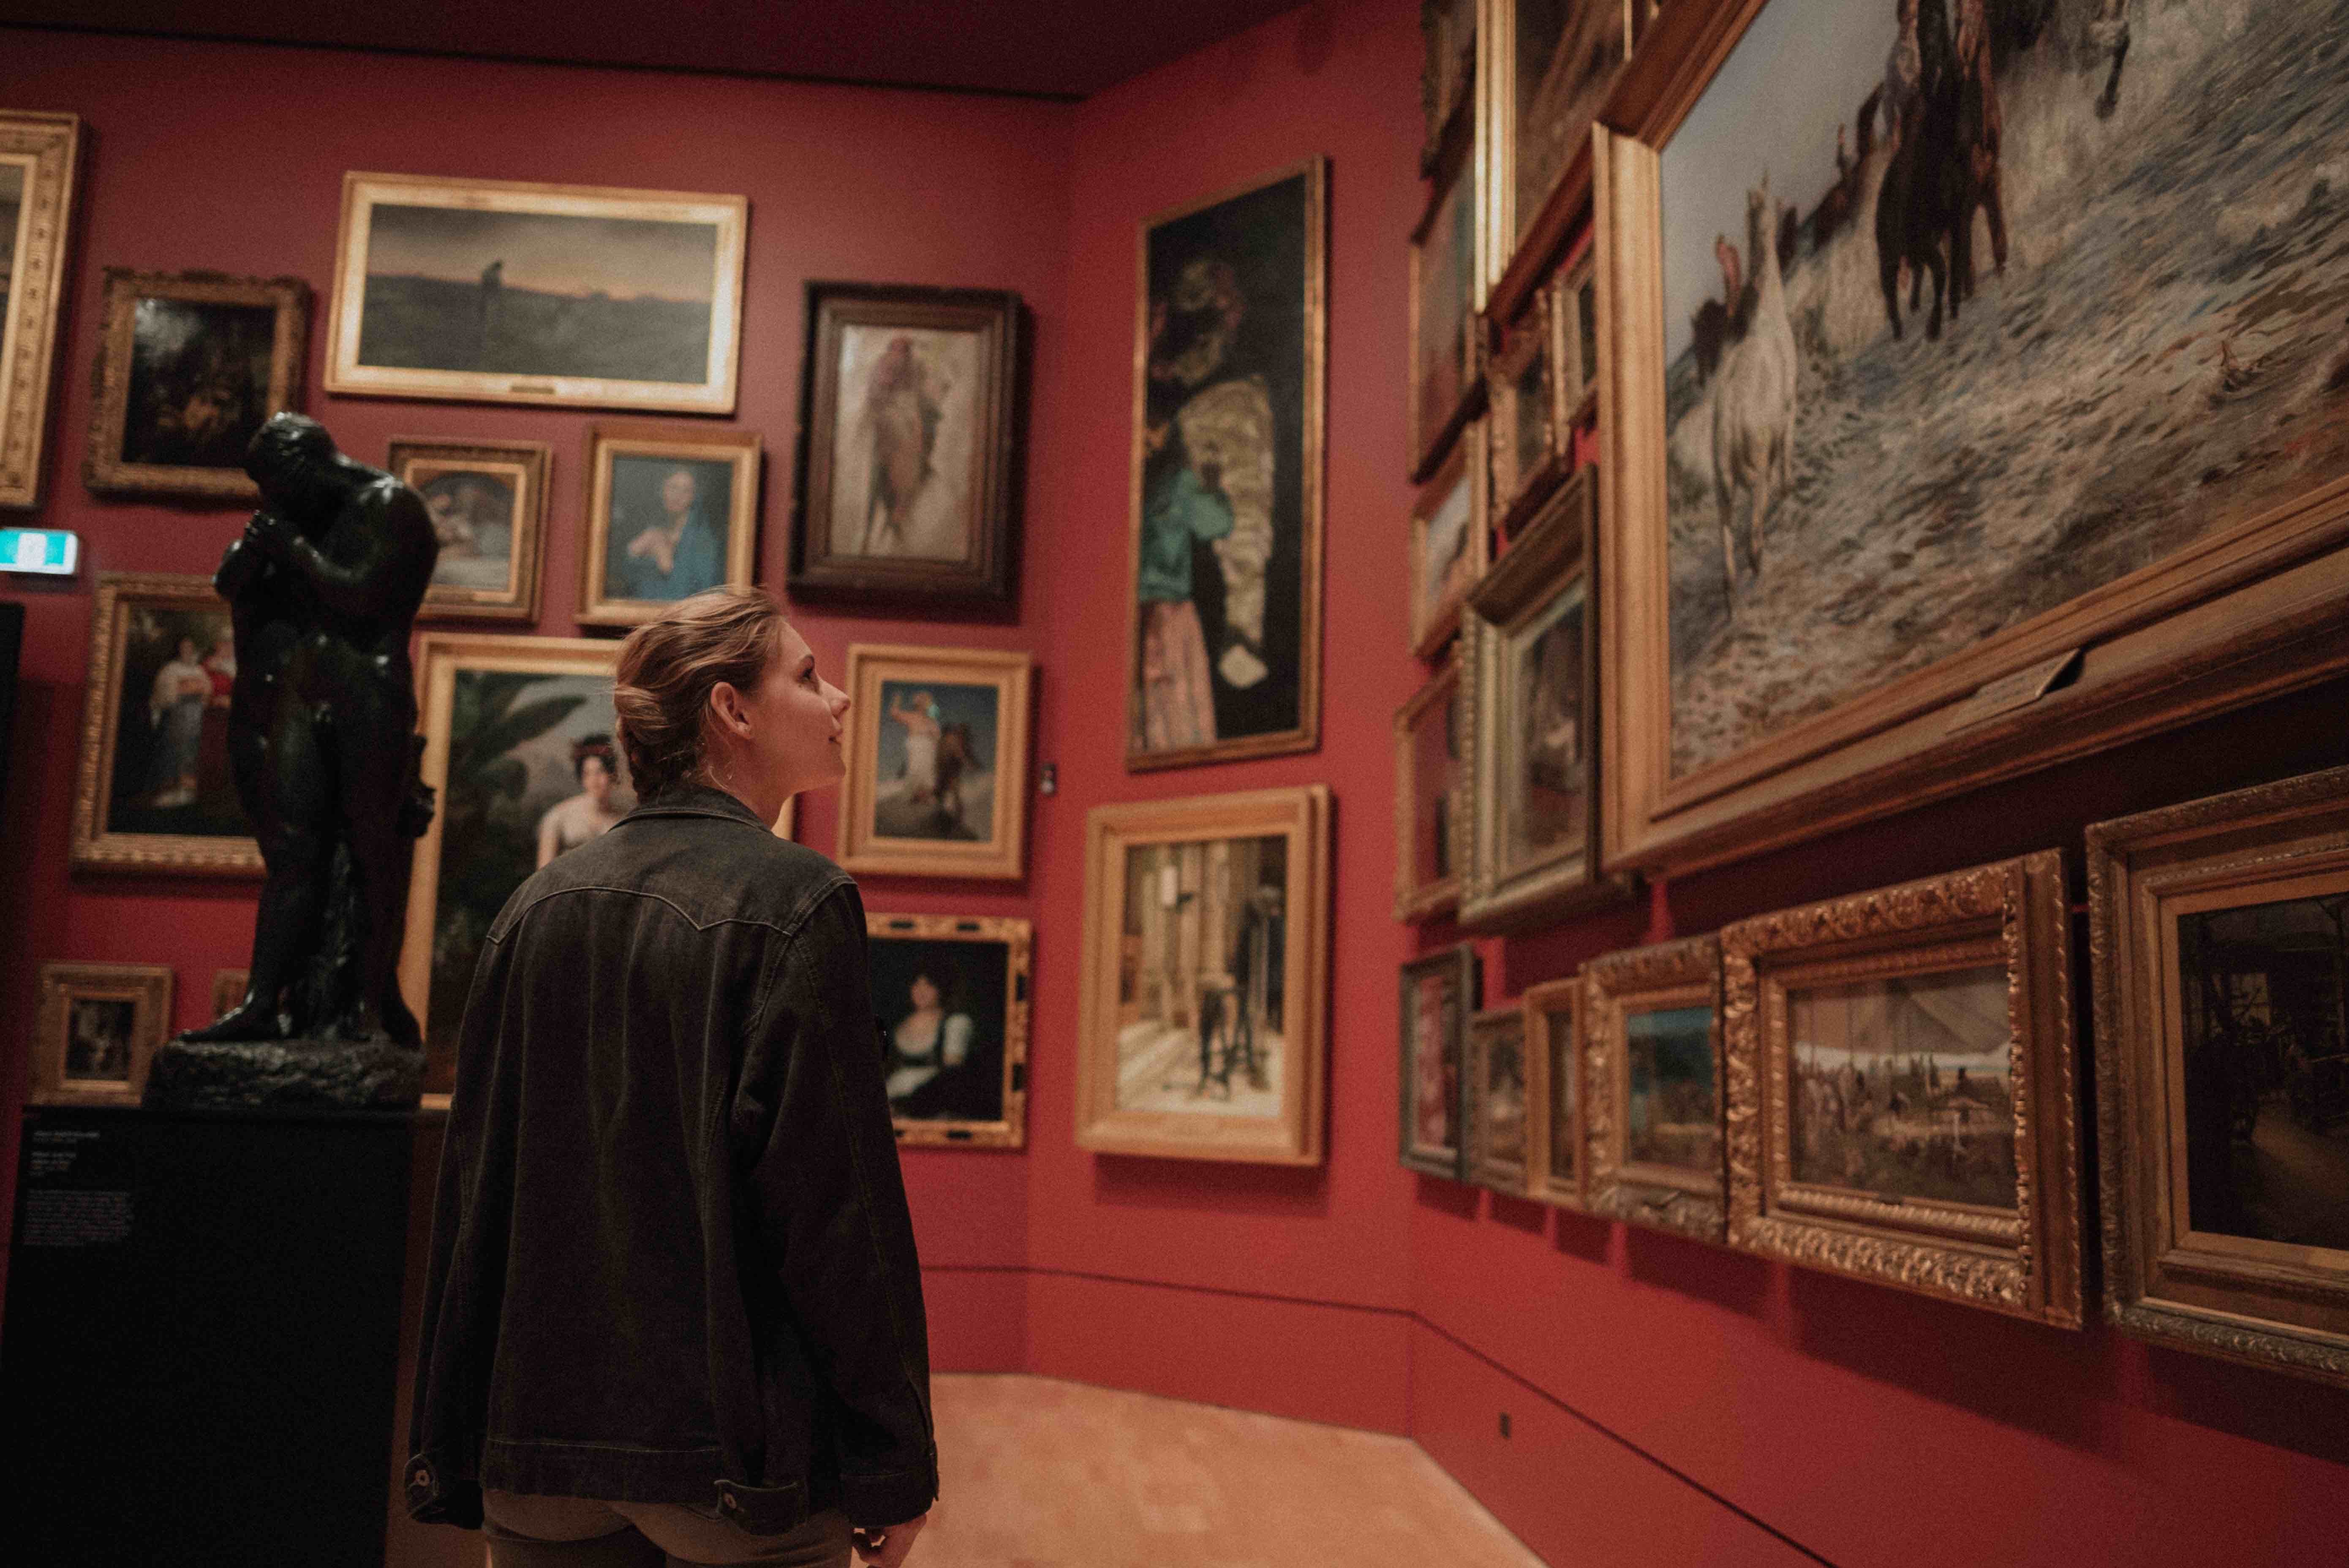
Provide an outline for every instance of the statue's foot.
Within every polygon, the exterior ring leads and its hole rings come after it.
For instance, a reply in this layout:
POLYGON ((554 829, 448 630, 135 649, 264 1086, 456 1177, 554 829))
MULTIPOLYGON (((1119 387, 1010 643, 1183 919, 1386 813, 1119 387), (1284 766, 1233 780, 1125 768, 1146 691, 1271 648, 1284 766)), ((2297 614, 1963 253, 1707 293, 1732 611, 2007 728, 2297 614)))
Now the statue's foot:
POLYGON ((285 1038, 285 1031, 274 1008, 254 999, 249 999, 212 1024, 184 1032, 181 1038, 198 1043, 270 1041, 285 1038))

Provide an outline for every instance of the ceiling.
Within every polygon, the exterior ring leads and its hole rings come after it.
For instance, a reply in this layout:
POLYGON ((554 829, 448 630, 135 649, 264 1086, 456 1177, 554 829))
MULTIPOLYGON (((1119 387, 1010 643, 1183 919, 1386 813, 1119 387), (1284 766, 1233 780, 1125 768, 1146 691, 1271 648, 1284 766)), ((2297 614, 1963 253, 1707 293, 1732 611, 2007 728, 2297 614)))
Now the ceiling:
POLYGON ((408 0, 360 5, 331 0, 6 0, 0 21, 86 31, 366 48, 579 64, 661 68, 1080 98, 1295 7, 1300 0, 1192 0, 1135 11, 1102 0, 696 0, 665 5, 622 0, 408 0))

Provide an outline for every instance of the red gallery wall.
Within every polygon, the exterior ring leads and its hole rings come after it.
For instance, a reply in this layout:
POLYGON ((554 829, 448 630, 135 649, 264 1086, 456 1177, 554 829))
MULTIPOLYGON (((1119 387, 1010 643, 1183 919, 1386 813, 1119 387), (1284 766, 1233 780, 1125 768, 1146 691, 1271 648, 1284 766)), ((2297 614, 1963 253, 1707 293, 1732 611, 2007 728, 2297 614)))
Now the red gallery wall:
MULTIPOLYGON (((1025 1369, 1412 1435, 1553 1563, 2230 1564, 2340 1562, 2349 1491, 2349 1397, 2089 1331, 2042 1329, 1416 1177, 1394 1163, 1396 964, 1457 934, 1392 922, 1392 715, 1426 674, 1403 650, 1405 238, 1420 212, 1417 7, 1404 0, 1312 5, 1072 107, 926 94, 0 32, 0 104, 76 109, 92 124, 46 515, 82 532, 96 570, 209 571, 239 514, 95 502, 78 483, 102 265, 297 273, 326 291, 341 173, 349 168, 748 192, 752 203, 740 422, 768 437, 763 573, 781 578, 804 278, 823 276, 1018 288, 1036 313, 1023 603, 1019 624, 920 625, 810 614, 802 622, 826 659, 854 640, 926 640, 1033 649, 1040 660, 1037 760, 1057 763, 1061 792, 1034 803, 1029 882, 1013 887, 868 878, 872 908, 1028 915, 1039 926, 1029 1150, 906 1152, 940 1367, 1025 1369), (1318 755, 1133 776, 1120 760, 1136 222, 1317 152, 1331 158, 1324 745, 1318 755), (1086 1154, 1070 1134, 1085 811, 1093 804, 1326 780, 1336 799, 1329 1162, 1297 1171, 1086 1154)), ((2085 820, 2348 759, 2342 683, 2057 771, 1671 886, 1660 900, 1485 949, 1490 1002, 1651 934, 1704 932, 1742 915, 2055 844, 2075 852, 2085 820)), ((0 913, 19 961, 0 975, 2 1141, 10 1172, 37 966, 55 958, 169 962, 180 971, 179 1022, 197 1021, 213 967, 242 964, 248 886, 67 877, 64 854, 90 608, 87 580, 30 602, 0 913)), ((586 414, 313 397, 310 404, 366 459, 391 434, 503 434, 557 447, 544 634, 570 634, 586 414)), ((395 1562, 463 1562, 453 1532, 395 1531, 395 1562)), ((804 803, 800 837, 829 848, 834 811, 822 798, 804 803)))

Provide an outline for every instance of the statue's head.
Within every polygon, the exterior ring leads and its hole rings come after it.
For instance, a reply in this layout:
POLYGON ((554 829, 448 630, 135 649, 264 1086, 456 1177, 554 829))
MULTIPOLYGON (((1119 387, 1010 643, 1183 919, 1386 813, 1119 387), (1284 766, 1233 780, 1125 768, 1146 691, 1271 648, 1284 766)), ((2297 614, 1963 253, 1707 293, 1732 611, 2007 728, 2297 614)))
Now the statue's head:
POLYGON ((325 427, 316 420, 295 413, 279 412, 268 419, 255 434, 246 451, 244 469, 270 498, 295 505, 323 500, 335 490, 342 460, 337 447, 325 427))

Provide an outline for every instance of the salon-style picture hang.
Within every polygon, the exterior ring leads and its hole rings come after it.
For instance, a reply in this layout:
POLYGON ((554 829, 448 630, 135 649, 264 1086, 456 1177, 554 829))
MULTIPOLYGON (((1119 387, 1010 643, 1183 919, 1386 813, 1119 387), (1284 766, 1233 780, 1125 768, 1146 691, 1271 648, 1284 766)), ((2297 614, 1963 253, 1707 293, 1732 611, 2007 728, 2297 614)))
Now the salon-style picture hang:
POLYGON ((44 439, 47 428, 78 165, 81 121, 71 115, 0 109, 0 507, 32 507, 40 500, 44 439))
POLYGON ((1314 749, 1319 745, 1325 313, 1326 160, 1317 158, 1141 225, 1135 360, 1127 767, 1137 770, 1314 749))

